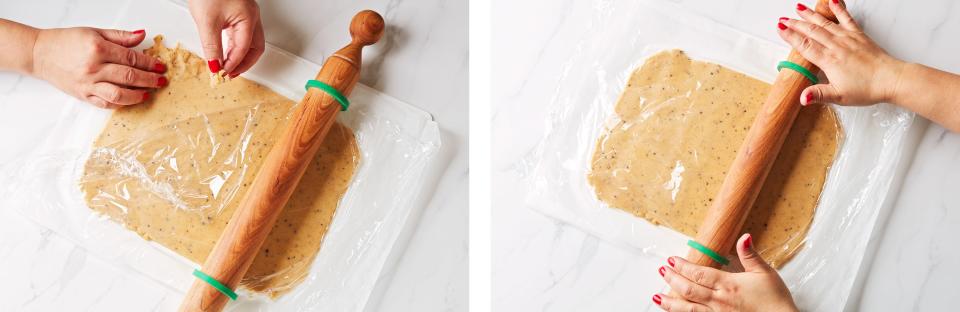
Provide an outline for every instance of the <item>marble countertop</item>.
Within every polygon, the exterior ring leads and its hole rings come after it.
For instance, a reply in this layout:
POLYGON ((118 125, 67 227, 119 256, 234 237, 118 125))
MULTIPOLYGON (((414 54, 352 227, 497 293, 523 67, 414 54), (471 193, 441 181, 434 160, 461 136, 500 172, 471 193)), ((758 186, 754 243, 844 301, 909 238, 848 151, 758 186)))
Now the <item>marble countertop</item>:
MULTIPOLYGON (((432 113, 440 125, 442 149, 437 158, 446 165, 433 173, 440 177, 403 254, 386 276, 379 311, 466 311, 467 301, 467 118, 468 85, 467 5, 465 1, 426 0, 422 1, 375 0, 369 1, 288 1, 260 3, 267 42, 319 64, 342 44, 341 29, 356 11, 370 8, 381 13, 390 27, 382 42, 368 51, 361 82, 378 90, 432 113)), ((68 241, 33 223, 6 207, 0 207, 0 281, 0 311, 169 311, 177 308, 181 295, 99 261, 68 241)), ((53 0, 4 2, 0 6, 0 17, 43 28, 77 26, 110 27, 120 11, 130 0, 91 1, 53 0)), ((13 105, 31 105, 31 99, 41 96, 64 96, 44 82, 10 73, 0 73, 0 112, 13 105)), ((7 147, 0 151, 0 162, 30 148, 30 143, 17 140, 16 132, 30 129, 5 129, 0 125, 0 145, 7 147)))
MULTIPOLYGON (((546 217, 523 205, 525 187, 519 176, 518 163, 543 136, 544 123, 562 70, 561 66, 573 53, 569 47, 585 32, 592 9, 604 6, 604 1, 547 0, 501 1, 493 3, 493 93, 492 122, 494 148, 492 169, 493 249, 493 306, 495 311, 637 311, 652 305, 650 297, 665 286, 655 270, 664 263, 661 259, 610 244, 573 227, 546 217)), ((960 250, 951 247, 960 233, 960 193, 954 190, 960 183, 960 135, 920 120, 916 130, 919 144, 908 161, 901 187, 892 189, 900 195, 894 197, 892 211, 875 238, 877 248, 871 265, 862 268, 863 286, 853 292, 848 310, 879 311, 925 310, 934 311, 954 309, 951 301, 960 293, 951 281, 960 275, 960 269, 951 265, 960 262, 960 250)), ((960 8, 955 1, 850 0, 846 2, 869 35, 895 56, 960 74, 960 45, 955 38, 960 31, 960 19, 949 17, 958 15, 960 8)), ((750 0, 721 1, 699 0, 661 0, 675 3, 688 10, 766 40, 781 42, 774 30, 779 16, 794 16, 795 2, 750 0)))

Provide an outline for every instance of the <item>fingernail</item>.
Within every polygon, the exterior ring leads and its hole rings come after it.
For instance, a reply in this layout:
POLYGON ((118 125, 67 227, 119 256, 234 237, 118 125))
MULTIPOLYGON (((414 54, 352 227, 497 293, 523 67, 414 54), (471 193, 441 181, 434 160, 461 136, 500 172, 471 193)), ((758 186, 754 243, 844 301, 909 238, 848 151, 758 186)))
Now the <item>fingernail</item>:
POLYGON ((144 34, 145 32, 145 30, 143 29, 138 29, 140 30, 136 30, 131 33, 135 34, 144 34))
POLYGON ((162 73, 166 72, 167 68, 165 64, 161 63, 156 63, 153 67, 153 71, 157 73, 162 73))
POLYGON ((781 23, 785 22, 790 19, 786 17, 780 17, 779 20, 780 24, 781 23))
POLYGON ((671 267, 675 267, 675 262, 674 257, 669 257, 668 260, 668 262, 671 267))
POLYGON ((158 78, 158 80, 157 85, 160 87, 164 87, 168 85, 168 81, 166 77, 162 76, 158 78))
POLYGON ((778 27, 780 30, 784 30, 788 28, 787 27, 786 25, 782 23, 778 23, 778 27))
POLYGON ((220 71, 221 67, 220 61, 217 59, 210 59, 212 60, 208 60, 208 67, 212 74, 213 73, 217 73, 220 71))
POLYGON ((746 239, 744 241, 744 245, 745 249, 750 249, 752 245, 752 235, 748 234, 746 239))
POLYGON ((661 305, 662 299, 660 295, 659 294, 655 294, 652 299, 657 305, 661 305))
POLYGON ((796 7, 798 11, 803 11, 807 10, 807 7, 801 3, 798 3, 796 7))
POLYGON ((813 101, 814 97, 813 93, 811 92, 806 95, 806 101, 803 105, 805 106, 808 105, 813 101))
POLYGON ((666 275, 665 274, 666 268, 663 266, 661 266, 658 271, 659 273, 662 277, 666 275))
POLYGON ((142 98, 142 102, 144 102, 148 100, 150 96, 150 93, 148 92, 144 92, 142 98))
POLYGON ((839 0, 833 0, 832 2, 835 4, 839 4, 839 0))

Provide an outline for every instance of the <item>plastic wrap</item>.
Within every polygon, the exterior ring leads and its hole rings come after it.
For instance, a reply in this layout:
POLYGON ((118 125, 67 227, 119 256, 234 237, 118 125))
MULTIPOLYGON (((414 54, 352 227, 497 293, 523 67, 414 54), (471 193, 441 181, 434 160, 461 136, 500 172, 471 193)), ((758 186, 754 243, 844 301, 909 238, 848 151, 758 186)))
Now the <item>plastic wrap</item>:
MULTIPOLYGON (((660 1, 598 1, 588 35, 574 47, 573 57, 564 65, 544 138, 535 151, 523 161, 524 177, 530 187, 526 203, 542 213, 578 227, 605 240, 660 257, 686 254, 689 237, 618 209, 610 208, 598 198, 588 179, 597 142, 611 124, 615 104, 628 82, 630 75, 652 55, 663 50, 681 49, 695 60, 712 62, 770 83, 776 75, 776 64, 790 52, 787 45, 760 40, 699 16, 687 13, 673 4, 660 1)), ((779 270, 801 310, 836 310, 842 308, 851 292, 859 268, 899 162, 914 114, 887 103, 866 107, 834 107, 844 132, 844 137, 828 173, 808 232, 797 254, 779 270)), ((661 186, 667 188, 698 187, 676 181, 661 186)), ((658 177, 662 181, 672 181, 671 177, 658 177)), ((720 131, 722 127, 698 131, 720 131)), ((729 148, 739 149, 738 143, 729 148)))
MULTIPOLYGON (((217 231, 203 225, 229 220, 230 207, 239 200, 276 134, 289 116, 294 101, 250 97, 245 105, 203 108, 192 114, 170 113, 170 118, 152 125, 132 125, 130 133, 119 141, 100 138, 92 148, 91 144, 110 118, 110 111, 99 110, 80 103, 64 103, 56 126, 49 128, 41 145, 49 151, 4 165, 0 169, 0 205, 12 208, 72 241, 94 255, 122 269, 130 270, 184 293, 195 279, 190 273, 198 264, 182 256, 190 248, 212 248, 212 242, 192 245, 176 252, 160 244, 145 240, 116 221, 132 226, 141 215, 129 213, 133 210, 166 209, 170 218, 191 219, 187 228, 163 229, 170 235, 156 229, 138 231, 157 241, 192 237, 190 231, 217 231)), ((325 234, 302 220, 280 220, 271 237, 287 222, 298 237, 315 236, 309 240, 322 243, 318 253, 304 255, 265 270, 271 274, 244 281, 240 291, 247 296, 228 306, 229 311, 313 311, 317 310, 356 311, 369 309, 385 266, 402 247, 401 236, 408 231, 419 207, 422 187, 432 182, 424 175, 440 146, 439 129, 430 115, 362 85, 357 85, 351 96, 351 110, 338 116, 338 124, 332 130, 304 179, 316 178, 341 177, 340 181, 323 181, 324 190, 299 188, 288 207, 304 207, 331 210, 331 205, 320 207, 309 201, 333 200, 336 210, 331 223, 322 219, 315 221, 329 227, 325 234), (310 266, 306 274, 290 274, 290 267, 310 266), (261 294, 285 294, 274 300, 243 289, 254 288, 261 294), (280 280, 279 287, 263 288, 264 281, 280 280)), ((166 2, 137 3, 122 13, 117 28, 145 27, 166 36, 167 45, 182 41, 187 49, 197 52, 199 45, 193 26, 185 9, 166 2)), ((257 65, 244 76, 290 99, 300 99, 304 95, 303 83, 314 76, 320 67, 269 45, 257 65)), ((126 130, 122 125, 112 125, 116 134, 126 130)), ((186 98, 184 105, 199 103, 186 98)), ((234 81, 217 87, 229 87, 234 81)))

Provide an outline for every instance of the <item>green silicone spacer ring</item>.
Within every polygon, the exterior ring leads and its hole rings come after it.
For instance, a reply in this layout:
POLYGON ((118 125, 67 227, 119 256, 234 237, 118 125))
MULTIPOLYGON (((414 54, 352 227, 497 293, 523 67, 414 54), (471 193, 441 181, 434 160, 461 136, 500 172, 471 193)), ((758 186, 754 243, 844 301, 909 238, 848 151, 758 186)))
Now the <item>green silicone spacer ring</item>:
POLYGON ((232 300, 236 300, 238 296, 235 292, 228 287, 218 281, 212 277, 204 273, 197 269, 192 272, 194 276, 207 283, 211 286, 230 298, 232 300))
POLYGON ((803 75, 814 85, 818 83, 818 78, 811 72, 805 68, 795 63, 788 61, 780 61, 777 67, 778 72, 779 71, 784 68, 787 68, 795 71, 803 75))
POLYGON ((692 248, 697 250, 711 258, 718 263, 722 265, 729 265, 729 260, 717 253, 703 245, 693 240, 688 240, 687 245, 692 248))
POLYGON ((322 90, 330 95, 339 102, 341 107, 341 111, 347 111, 350 103, 346 97, 341 94, 338 90, 327 84, 316 80, 308 80, 304 88, 308 90, 312 87, 322 90))

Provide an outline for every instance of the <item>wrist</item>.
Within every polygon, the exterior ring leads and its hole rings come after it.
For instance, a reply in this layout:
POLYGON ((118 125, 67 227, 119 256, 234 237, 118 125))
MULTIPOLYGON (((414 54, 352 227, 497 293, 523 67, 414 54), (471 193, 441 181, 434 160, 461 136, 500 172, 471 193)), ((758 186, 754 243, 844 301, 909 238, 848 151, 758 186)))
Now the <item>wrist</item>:
POLYGON ((29 75, 33 74, 33 66, 34 58, 33 54, 34 46, 39 30, 35 28, 22 24, 4 19, 0 19, 0 51, 4 56, 0 61, 0 70, 11 70, 22 74, 29 75))
POLYGON ((25 39, 24 46, 26 50, 24 54, 25 58, 24 67, 19 71, 25 75, 36 76, 37 73, 36 68, 38 58, 35 54, 36 49, 36 45, 42 31, 41 29, 30 27, 25 39))
POLYGON ((905 82, 910 80, 905 77, 912 74, 914 68, 914 64, 891 58, 889 59, 883 67, 882 71, 883 78, 878 80, 883 84, 880 86, 882 91, 880 101, 899 105, 903 105, 902 96, 906 89, 905 82))

